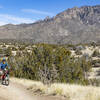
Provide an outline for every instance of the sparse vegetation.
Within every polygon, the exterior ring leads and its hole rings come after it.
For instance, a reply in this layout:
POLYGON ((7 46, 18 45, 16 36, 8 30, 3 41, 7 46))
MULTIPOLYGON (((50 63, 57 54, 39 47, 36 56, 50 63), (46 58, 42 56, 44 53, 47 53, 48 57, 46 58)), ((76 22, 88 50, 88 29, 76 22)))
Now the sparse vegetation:
POLYGON ((99 51, 97 50, 95 50, 92 55, 94 57, 96 57, 100 55, 99 51))
MULTIPOLYGON (((100 82, 98 79, 94 79, 95 77, 94 76, 89 78, 89 70, 91 74, 92 69, 93 67, 95 71, 92 73, 96 72, 95 68, 98 68, 97 72, 98 71, 99 71, 100 64, 100 60, 98 56, 97 57, 98 52, 94 53, 95 57, 93 56, 92 58, 92 52, 100 48, 98 47, 94 47, 96 48, 90 47, 87 46, 89 45, 84 46, 84 49, 75 49, 74 51, 75 45, 70 45, 72 46, 66 45, 60 45, 40 44, 27 44, 21 43, 7 44, 5 43, 5 46, 1 46, 0 50, 1 54, 5 54, 5 55, 8 59, 9 65, 12 66, 11 76, 18 77, 16 78, 22 78, 34 80, 34 82, 21 79, 21 82, 19 79, 19 83, 23 84, 27 86, 27 89, 32 90, 34 93, 52 95, 57 95, 62 96, 68 99, 69 100, 73 100, 79 98, 79 100, 95 100, 99 100, 98 98, 100 97, 98 93, 98 96, 93 94, 96 92, 91 93, 93 92, 90 91, 100 91, 96 88, 98 87, 91 87, 94 86, 100 86, 100 82), (80 95, 84 94, 82 98, 79 95, 78 97, 78 93, 80 95), (79 52, 75 54, 75 50, 79 51, 79 52), (74 88, 76 90, 75 91, 72 89, 70 88, 74 88), (74 84, 80 84, 78 85, 72 85, 74 84), (91 86, 85 86, 87 85, 93 85, 91 86), (71 54, 73 51, 73 55, 71 54), (82 86, 80 85, 84 85, 84 87, 82 86), (86 91, 84 90, 89 89, 86 91), (36 82, 39 81, 41 82, 36 82)), ((16 80, 18 81, 18 79, 13 79, 16 80)), ((4 44, 0 44, 3 45, 4 45, 4 44)))
POLYGON ((94 47, 96 48, 90 47, 87 46, 89 45, 84 46, 84 50, 79 48, 83 48, 79 45, 77 46, 79 50, 81 53, 81 55, 75 54, 75 52, 76 48, 74 51, 73 47, 75 48, 75 44, 74 47, 72 44, 71 46, 67 45, 59 45, 41 44, 35 44, 17 43, 2 43, 1 46, 1 54, 5 54, 5 55, 8 59, 9 64, 13 67, 12 68, 11 75, 15 77, 30 79, 34 80, 41 81, 45 84, 51 84, 56 82, 65 83, 72 83, 88 85, 86 84, 92 84, 92 82, 88 81, 88 72, 92 70, 90 69, 93 67, 99 67, 100 64, 98 63, 100 62, 99 58, 99 56, 97 60, 96 58, 91 56, 92 52, 100 48, 98 47, 94 47), (4 46, 2 48, 2 45, 6 45, 4 46), (70 53, 73 52, 73 55, 70 53), (90 52, 91 50, 91 54, 90 52), (93 60, 94 58, 95 60, 93 60))
POLYGON ((81 50, 76 50, 75 53, 77 55, 82 55, 82 54, 81 50))
POLYGON ((14 82, 21 84, 28 87, 27 88, 27 89, 32 91, 35 93, 33 94, 38 94, 39 96, 39 93, 43 95, 54 95, 54 96, 56 95, 65 97, 67 100, 100 100, 100 87, 88 86, 84 86, 72 84, 65 84, 55 83, 48 86, 49 85, 45 85, 41 82, 33 81, 24 79, 20 79, 12 78, 11 80, 14 82))
MULTIPOLYGON (((13 68, 12 75, 16 77, 29 79, 41 81, 45 84, 50 84, 55 82, 70 83, 84 84, 88 84, 88 82, 86 78, 87 73, 91 68, 92 66, 90 61, 86 61, 85 57, 80 58, 76 59, 76 58, 71 56, 71 54, 70 50, 69 50, 63 46, 52 45, 44 44, 38 44, 33 48, 31 48, 31 51, 33 52, 29 52, 24 48, 25 49, 20 49, 21 52, 17 52, 16 56, 9 56, 9 58, 8 60, 10 65, 14 67, 13 68)), ((22 47, 24 46, 19 46, 22 47)))

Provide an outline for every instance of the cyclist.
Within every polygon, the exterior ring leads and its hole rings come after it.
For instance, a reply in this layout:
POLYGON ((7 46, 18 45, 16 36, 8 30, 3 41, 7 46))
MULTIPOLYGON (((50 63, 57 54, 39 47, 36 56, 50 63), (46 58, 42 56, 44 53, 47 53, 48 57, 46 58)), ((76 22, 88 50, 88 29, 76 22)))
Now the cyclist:
POLYGON ((9 72, 10 66, 8 66, 8 64, 5 58, 3 58, 2 62, 0 64, 0 68, 3 72, 4 73, 8 67, 8 73, 7 73, 9 77, 9 72))

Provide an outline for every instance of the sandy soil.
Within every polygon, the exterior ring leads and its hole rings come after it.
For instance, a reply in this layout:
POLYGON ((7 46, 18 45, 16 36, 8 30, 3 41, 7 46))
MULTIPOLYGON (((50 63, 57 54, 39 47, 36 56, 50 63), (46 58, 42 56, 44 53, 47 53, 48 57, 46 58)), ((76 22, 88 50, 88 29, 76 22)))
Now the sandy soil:
POLYGON ((65 100, 62 98, 55 97, 43 96, 36 96, 25 88, 25 87, 19 84, 11 82, 9 86, 0 85, 0 100, 65 100))

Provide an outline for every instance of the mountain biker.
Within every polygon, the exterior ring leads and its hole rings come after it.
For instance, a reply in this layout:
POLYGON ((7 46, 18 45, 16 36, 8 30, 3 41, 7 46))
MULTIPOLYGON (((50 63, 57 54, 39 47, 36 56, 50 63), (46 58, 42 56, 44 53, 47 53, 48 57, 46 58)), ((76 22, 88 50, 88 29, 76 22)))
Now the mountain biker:
MULTIPOLYGON (((8 67, 8 71, 10 68, 10 66, 8 66, 8 64, 5 58, 3 58, 2 62, 0 64, 0 68, 3 72, 3 74, 8 67)), ((8 72, 8 77, 9 75, 9 70, 8 72)))

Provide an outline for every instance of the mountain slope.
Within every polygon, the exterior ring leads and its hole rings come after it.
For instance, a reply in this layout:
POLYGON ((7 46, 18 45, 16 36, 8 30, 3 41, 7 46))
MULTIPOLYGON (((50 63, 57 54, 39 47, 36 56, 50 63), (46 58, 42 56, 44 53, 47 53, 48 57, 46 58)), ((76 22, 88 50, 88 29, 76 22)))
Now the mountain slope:
POLYGON ((98 6, 86 6, 79 8, 75 7, 71 9, 66 10, 52 18, 48 18, 48 17, 42 21, 39 21, 35 23, 29 24, 25 24, 15 25, 9 24, 4 26, 0 26, 0 39, 14 39, 18 40, 29 39, 33 40, 33 42, 37 42, 54 43, 56 44, 59 43, 63 44, 68 43, 75 43, 73 44, 80 43, 85 43, 93 41, 98 42, 96 41, 100 41, 100 5, 96 5, 98 6))

